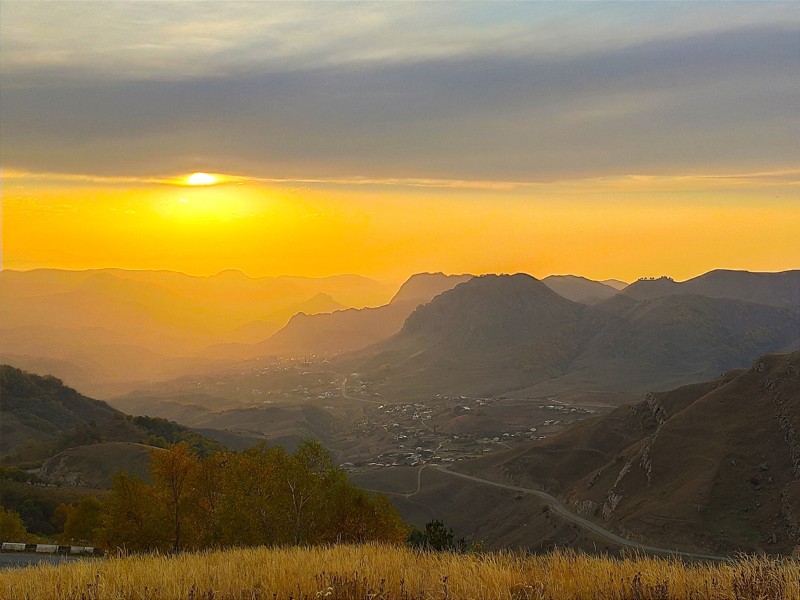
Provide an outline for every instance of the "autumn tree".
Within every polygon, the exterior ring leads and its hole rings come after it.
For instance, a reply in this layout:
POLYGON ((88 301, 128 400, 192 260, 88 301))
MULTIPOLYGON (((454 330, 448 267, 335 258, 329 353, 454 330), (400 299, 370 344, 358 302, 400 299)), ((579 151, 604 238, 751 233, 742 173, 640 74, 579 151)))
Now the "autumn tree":
POLYGON ((28 536, 26 528, 19 514, 11 510, 7 510, 0 504, 0 541, 17 542, 22 542, 26 540, 28 536))
POLYGON ((232 453, 226 465, 223 487, 225 491, 220 510, 220 521, 225 543, 229 545, 236 544, 254 545, 279 543, 283 536, 281 530, 284 524, 278 513, 280 470, 286 462, 286 451, 281 447, 268 448, 263 443, 238 453, 232 453))
POLYGON ((221 452, 207 456, 201 460, 194 471, 192 484, 195 495, 195 503, 193 515, 196 527, 197 543, 199 547, 217 547, 222 545, 224 540, 222 520, 223 514, 223 504, 226 493, 225 481, 226 477, 226 471, 233 459, 233 453, 221 452))
POLYGON ((293 523, 292 540, 294 544, 315 541, 314 533, 320 530, 319 524, 330 514, 328 500, 336 479, 337 472, 329 455, 319 442, 307 441, 300 445, 293 456, 287 456, 282 471, 282 478, 288 492, 289 505, 291 522, 293 523))
POLYGON ((166 550, 169 546, 168 536, 169 526, 169 516, 154 496, 152 488, 139 478, 130 476, 122 470, 114 476, 111 490, 104 503, 105 512, 100 537, 106 546, 126 548, 135 551, 166 550))
POLYGON ((187 443, 183 442, 173 446, 165 452, 154 451, 152 454, 151 475, 156 498, 164 503, 171 518, 173 539, 172 550, 178 552, 181 548, 181 534, 186 521, 191 498, 194 491, 192 477, 198 466, 198 459, 191 451, 187 443))
POLYGON ((98 532, 102 525, 103 519, 103 507, 100 501, 93 496, 85 496, 67 514, 60 540, 67 543, 95 543, 98 532))
POLYGON ((153 453, 151 471, 153 483, 149 485, 123 474, 117 476, 107 503, 104 533, 109 543, 137 550, 199 548, 241 545, 271 545, 379 541, 403 543, 408 531, 393 506, 382 496, 375 496, 350 484, 345 473, 336 468, 327 452, 318 442, 304 442, 293 455, 281 447, 268 448, 263 443, 241 452, 221 452, 198 459, 186 444, 179 444, 167 450, 153 453))

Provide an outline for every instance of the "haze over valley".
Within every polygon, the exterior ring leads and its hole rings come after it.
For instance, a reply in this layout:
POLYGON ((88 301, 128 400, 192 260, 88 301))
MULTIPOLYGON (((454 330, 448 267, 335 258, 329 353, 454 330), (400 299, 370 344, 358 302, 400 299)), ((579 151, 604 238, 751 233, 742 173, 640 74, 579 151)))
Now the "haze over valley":
MULTIPOLYGON (((620 546, 563 522, 551 531, 536 497, 517 507, 510 491, 436 471, 441 466, 503 484, 521 485, 555 494, 572 510, 630 538, 700 552, 790 547, 797 516, 790 507, 778 523, 747 517, 724 538, 710 529, 753 489, 745 474, 717 476, 734 448, 722 443, 718 455, 697 449, 713 473, 690 478, 702 490, 731 485, 730 496, 707 495, 682 511, 708 505, 711 521, 686 519, 691 536, 672 526, 662 531, 650 515, 679 508, 642 508, 636 494, 598 478, 647 464, 644 494, 650 492, 656 439, 667 440, 676 416, 709 404, 704 395, 724 384, 734 403, 768 402, 765 407, 727 412, 733 431, 723 439, 742 438, 757 414, 778 425, 763 389, 764 367, 779 382, 788 377, 782 411, 791 428, 797 416, 794 368, 800 343, 800 271, 768 273, 717 270, 681 283, 665 278, 646 278, 618 287, 576 276, 480 275, 415 274, 397 288, 362 277, 252 279, 232 270, 207 279, 167 272, 43 270, 0 273, 3 325, 2 361, 29 371, 50 374, 128 414, 173 420, 211 442, 242 450, 260 442, 295 450, 307 439, 320 440, 358 485, 387 493, 406 519, 417 526, 446 515, 458 533, 496 547, 518 544, 541 548, 553 544, 620 546), (442 502, 455 489, 474 510, 451 515, 442 502), (529 533, 523 536, 498 524, 531 521, 529 533), (738 374, 763 360, 750 377, 738 374), (611 427, 617 440, 595 432, 611 427)), ((38 474, 47 481, 89 488, 109 486, 114 463, 146 475, 145 433, 99 434, 97 446, 49 446, 4 399, 3 453, 11 463, 47 457, 38 474), (21 449, 27 439, 39 440, 35 451, 21 449)), ((793 506, 792 447, 782 450, 777 440, 761 449, 735 450, 743 456, 763 456, 784 479, 771 477, 772 495, 793 506)), ((81 412, 64 425, 118 419, 109 406, 102 417, 81 412)), ((759 465, 739 466, 761 482, 759 465)), ((679 439, 708 439, 703 433, 676 433, 679 439)), ((688 423, 714 423, 709 416, 688 423)))
POLYGON ((719 598, 800 600, 800 177, 797 140, 800 4, 788 2, 323 2, 225 1, 78 2, 0 0, 0 597, 12 599, 225 598, 644 600, 719 598))

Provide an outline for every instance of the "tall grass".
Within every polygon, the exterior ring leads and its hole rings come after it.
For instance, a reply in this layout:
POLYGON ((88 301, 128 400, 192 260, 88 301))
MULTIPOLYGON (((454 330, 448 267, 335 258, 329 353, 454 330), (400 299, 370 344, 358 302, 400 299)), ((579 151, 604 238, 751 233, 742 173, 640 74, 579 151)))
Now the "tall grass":
POLYGON ((0 573, 0 596, 5 599, 156 600, 291 599, 295 600, 378 599, 550 599, 554 600, 631 599, 776 599, 800 600, 800 562, 794 559, 745 558, 730 564, 686 564, 674 559, 592 557, 574 552, 561 552, 529 557, 507 553, 476 555, 419 552, 403 547, 373 545, 270 549, 262 548, 163 556, 139 556, 10 570, 0 573))

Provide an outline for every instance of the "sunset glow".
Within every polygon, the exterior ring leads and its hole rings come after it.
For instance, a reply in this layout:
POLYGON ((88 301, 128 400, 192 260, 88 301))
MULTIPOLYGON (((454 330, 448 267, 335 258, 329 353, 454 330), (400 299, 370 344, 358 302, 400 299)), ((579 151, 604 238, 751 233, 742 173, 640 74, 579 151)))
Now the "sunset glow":
POLYGON ((52 4, 6 3, 2 23, 3 214, 2 267, 12 269, 109 267, 171 269, 202 275, 233 267, 252 275, 357 273, 396 282, 417 271, 575 273, 594 278, 690 277, 718 267, 773 271, 798 267, 800 219, 796 157, 796 6, 769 3, 755 11, 741 3, 608 4, 408 5, 348 5, 361 16, 336 27, 333 6, 242 5, 234 18, 222 4, 208 3, 201 12, 186 4, 52 4), (85 30, 100 33, 89 37, 65 34, 85 30))
POLYGON ((207 173, 197 172, 190 175, 186 178, 186 183, 191 186, 205 186, 212 185, 218 182, 218 178, 215 176, 207 173))

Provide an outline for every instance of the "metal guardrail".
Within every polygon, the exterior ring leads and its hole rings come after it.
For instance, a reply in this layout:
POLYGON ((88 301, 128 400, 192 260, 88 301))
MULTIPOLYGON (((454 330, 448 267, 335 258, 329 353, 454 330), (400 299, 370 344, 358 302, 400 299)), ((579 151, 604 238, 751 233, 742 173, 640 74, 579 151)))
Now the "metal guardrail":
POLYGON ((14 542, 3 542, 0 546, 0 551, 5 552, 22 552, 51 554, 74 555, 87 555, 96 556, 106 554, 103 550, 95 547, 75 546, 63 545, 41 544, 30 544, 14 542))

